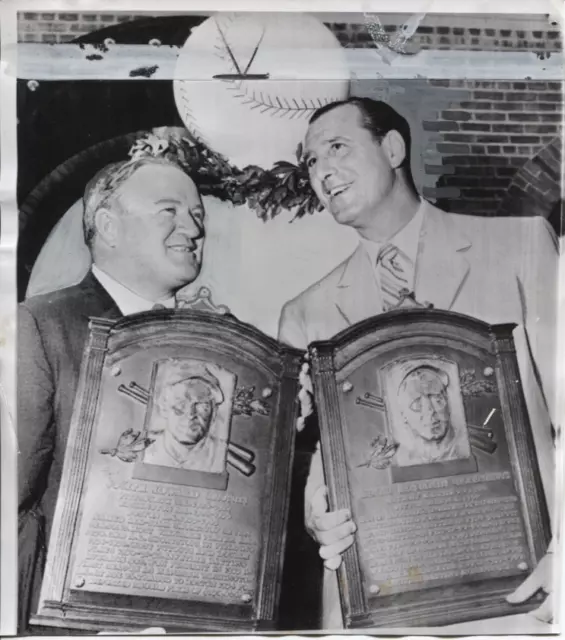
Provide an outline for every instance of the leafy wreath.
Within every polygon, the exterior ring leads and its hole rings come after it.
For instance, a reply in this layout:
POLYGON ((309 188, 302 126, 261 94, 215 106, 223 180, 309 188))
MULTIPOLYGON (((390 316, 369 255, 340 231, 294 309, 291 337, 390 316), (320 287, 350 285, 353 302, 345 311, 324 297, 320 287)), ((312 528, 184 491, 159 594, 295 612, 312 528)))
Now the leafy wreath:
POLYGON ((133 160, 150 156, 168 159, 177 163, 193 178, 202 195, 211 195, 222 201, 229 201, 235 205, 246 205, 256 213, 259 218, 265 221, 272 219, 285 210, 294 210, 296 219, 323 209, 310 184, 307 169, 302 158, 302 144, 298 145, 296 152, 297 164, 278 160, 269 171, 255 165, 249 165, 242 169, 235 166, 219 153, 213 151, 184 128, 164 127, 145 134, 136 141, 128 153, 133 160))

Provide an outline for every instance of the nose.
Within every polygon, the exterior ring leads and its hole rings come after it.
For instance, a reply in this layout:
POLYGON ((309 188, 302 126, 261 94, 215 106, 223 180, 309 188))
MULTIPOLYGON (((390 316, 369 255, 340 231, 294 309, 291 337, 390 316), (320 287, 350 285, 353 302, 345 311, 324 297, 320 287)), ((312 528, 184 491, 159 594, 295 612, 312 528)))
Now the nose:
POLYGON ((182 213, 177 213, 177 222, 176 226, 178 231, 184 232, 190 239, 197 239, 204 236, 204 228, 202 222, 196 218, 193 214, 187 211, 182 213))
POLYGON ((316 178, 320 183, 323 183, 333 175, 335 171, 335 164, 333 159, 328 157, 323 158, 319 158, 315 166, 316 178))
POLYGON ((423 396, 422 401, 422 407, 421 412, 424 418, 429 419, 433 419, 437 417, 436 409, 433 403, 431 398, 427 396, 423 396))

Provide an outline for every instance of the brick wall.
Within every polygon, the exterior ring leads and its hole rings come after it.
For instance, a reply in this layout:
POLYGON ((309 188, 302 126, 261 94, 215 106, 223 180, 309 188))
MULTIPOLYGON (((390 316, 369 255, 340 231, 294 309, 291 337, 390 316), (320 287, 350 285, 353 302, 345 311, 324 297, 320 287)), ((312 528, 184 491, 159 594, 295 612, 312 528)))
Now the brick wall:
POLYGON ((548 216, 561 194, 559 172, 563 112, 563 85, 559 82, 536 82, 430 80, 430 84, 443 89, 468 92, 464 100, 436 113, 436 118, 422 122, 424 130, 437 132, 435 139, 435 162, 425 164, 426 173, 439 176, 436 186, 425 190, 425 196, 437 199, 438 205, 450 211, 490 215, 527 213, 523 208, 548 216))
MULTIPOLYGON (((449 49, 468 50, 505 50, 562 51, 562 34, 554 28, 537 29, 477 27, 429 25, 422 24, 418 29, 411 41, 415 48, 445 50, 449 49)), ((332 23, 328 25, 340 40, 342 45, 363 48, 374 46, 372 38, 364 24, 332 23)), ((384 29, 394 40, 394 35, 398 28, 398 24, 384 24, 384 29)))
POLYGON ((537 154, 518 169, 514 175, 506 197, 499 211, 500 214, 513 215, 540 215, 545 217, 560 216, 559 206, 562 197, 563 187, 561 183, 562 163, 562 138, 556 138, 541 149, 537 154))
POLYGON ((352 93, 385 101, 399 111, 410 123, 413 141, 411 164, 416 184, 425 197, 447 211, 481 215, 551 215, 561 196, 560 176, 563 110, 563 83, 555 81, 463 80, 436 80, 432 79, 388 80, 355 81, 352 86, 352 93))
MULTIPOLYGON (((453 16, 429 16, 425 17, 412 40, 414 46, 422 48, 480 50, 501 50, 510 49, 554 52, 562 50, 562 36, 556 23, 540 18, 529 20, 508 16, 503 19, 480 19, 465 15, 455 18, 459 26, 451 26, 455 20, 453 16)), ((18 15, 19 41, 27 42, 64 43, 86 33, 116 24, 151 16, 138 14, 90 13, 57 13, 23 12, 18 15)), ((372 47, 374 44, 361 16, 354 22, 329 22, 329 26, 344 46, 358 47, 372 47)), ((392 36, 406 17, 389 16, 382 18, 384 30, 392 36)))
POLYGON ((127 22, 148 17, 144 15, 105 13, 58 13, 20 12, 18 16, 18 41, 24 42, 63 43, 69 42, 82 35, 123 22, 127 22))

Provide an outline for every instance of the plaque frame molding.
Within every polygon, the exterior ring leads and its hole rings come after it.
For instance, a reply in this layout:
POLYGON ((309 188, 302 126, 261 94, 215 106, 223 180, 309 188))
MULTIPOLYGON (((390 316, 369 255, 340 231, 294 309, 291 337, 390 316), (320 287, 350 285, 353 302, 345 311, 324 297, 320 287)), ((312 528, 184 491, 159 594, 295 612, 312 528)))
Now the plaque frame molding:
MULTIPOLYGON (((371 354, 387 345, 418 342, 422 337, 443 345, 454 344, 470 353, 486 353, 496 358, 495 370, 513 480, 519 500, 530 555, 537 564, 546 552, 551 537, 549 516, 523 392, 512 334, 515 324, 491 325, 462 314, 433 309, 404 309, 395 310, 370 318, 344 330, 330 340, 313 342, 309 347, 316 405, 319 413, 321 452, 330 510, 346 509, 352 512, 352 499, 347 462, 347 449, 341 424, 347 419, 338 395, 349 374, 371 358, 371 354)), ((503 597, 519 585, 526 576, 495 578, 447 587, 441 586, 391 595, 369 595, 363 587, 362 564, 358 546, 356 542, 343 553, 343 561, 337 571, 341 607, 345 629, 439 626, 491 617, 524 613, 539 606, 542 593, 522 604, 510 605, 503 597)))
POLYGON ((276 628, 277 609, 280 593, 295 437, 295 424, 298 414, 298 378, 303 352, 280 344, 250 325, 240 322, 232 316, 212 314, 208 311, 167 309, 134 314, 115 321, 97 318, 89 319, 90 334, 84 352, 48 553, 37 613, 32 616, 31 624, 95 631, 123 631, 158 626, 173 631, 221 631, 228 632, 270 630, 276 628), (232 357, 243 356, 244 360, 277 380, 279 390, 269 418, 272 423, 268 488, 264 490, 264 510, 271 515, 261 523, 255 592, 251 601, 238 604, 225 604, 147 596, 134 596, 76 590, 70 583, 70 569, 73 563, 76 543, 75 537, 81 517, 83 490, 88 471, 93 432, 96 425, 104 370, 116 366, 120 360, 149 344, 154 347, 161 341, 169 345, 186 345, 187 340, 194 340, 222 355, 232 357))

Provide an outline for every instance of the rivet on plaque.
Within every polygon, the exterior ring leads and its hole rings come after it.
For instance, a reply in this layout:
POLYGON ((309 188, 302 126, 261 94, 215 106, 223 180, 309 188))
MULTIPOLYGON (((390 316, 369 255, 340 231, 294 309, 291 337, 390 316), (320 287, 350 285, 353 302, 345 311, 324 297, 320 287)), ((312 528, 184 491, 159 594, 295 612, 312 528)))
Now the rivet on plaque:
POLYGON ((528 570, 528 565, 526 562, 522 562, 518 564, 518 569, 522 571, 524 571, 528 570))
POLYGON ((81 577, 79 578, 77 578, 75 585, 77 588, 81 588, 85 586, 85 579, 81 577))
POLYGON ((265 398, 269 398, 272 394, 273 393, 272 389, 267 387, 262 390, 262 397, 265 398))
POLYGON ((36 91, 39 86, 39 82, 35 80, 29 80, 27 84, 28 89, 31 91, 36 91))
POLYGON ((247 603, 251 602, 251 598, 252 599, 250 594, 244 594, 241 596, 241 600, 245 603, 247 603))
POLYGON ((115 377, 119 376, 121 373, 121 368, 117 365, 116 365, 112 367, 111 371, 111 375, 115 377))
POLYGON ((486 377, 489 377, 493 375, 494 373, 494 369, 491 367, 486 367, 483 372, 486 377))
POLYGON ((342 388, 343 392, 347 393, 351 391, 353 389, 353 385, 349 381, 345 381, 342 386, 342 388))
POLYGON ((377 585, 371 585, 369 589, 370 593, 374 595, 377 595, 380 591, 380 587, 377 585))

